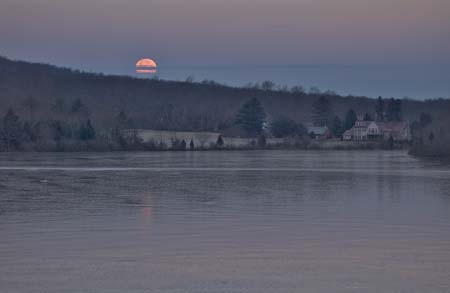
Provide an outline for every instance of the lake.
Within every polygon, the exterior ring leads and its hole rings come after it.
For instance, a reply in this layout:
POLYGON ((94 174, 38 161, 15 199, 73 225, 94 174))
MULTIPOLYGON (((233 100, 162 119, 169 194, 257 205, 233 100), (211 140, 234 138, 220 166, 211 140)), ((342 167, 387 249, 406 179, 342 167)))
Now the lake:
POLYGON ((325 292, 450 292, 450 164, 419 160, 399 151, 201 151, 195 152, 81 153, 26 153, 0 154, 0 292, 325 292))

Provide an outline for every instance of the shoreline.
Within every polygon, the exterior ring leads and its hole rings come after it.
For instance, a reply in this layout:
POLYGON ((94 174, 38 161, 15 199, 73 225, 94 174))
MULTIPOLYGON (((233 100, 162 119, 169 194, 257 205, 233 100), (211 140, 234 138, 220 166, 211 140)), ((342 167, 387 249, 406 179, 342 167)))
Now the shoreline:
POLYGON ((336 144, 310 143, 312 144, 300 145, 270 145, 262 147, 256 146, 239 146, 207 147, 190 149, 168 148, 138 148, 120 149, 108 148, 86 147, 69 147, 65 149, 40 149, 20 150, 0 152, 0 154, 21 153, 105 153, 110 153, 119 152, 123 153, 148 152, 199 152, 248 151, 262 151, 266 150, 275 151, 321 151, 325 152, 330 151, 403 151, 413 156, 419 157, 420 155, 411 152, 410 148, 403 145, 397 145, 390 148, 377 143, 344 144, 336 144))

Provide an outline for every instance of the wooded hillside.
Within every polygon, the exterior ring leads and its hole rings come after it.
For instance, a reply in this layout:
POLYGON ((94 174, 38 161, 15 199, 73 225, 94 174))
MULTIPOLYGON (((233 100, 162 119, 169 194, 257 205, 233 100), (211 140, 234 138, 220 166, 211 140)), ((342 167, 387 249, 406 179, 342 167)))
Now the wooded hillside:
MULTIPOLYGON (((376 101, 365 97, 341 96, 332 93, 306 92, 301 88, 285 89, 279 90, 270 83, 249 88, 238 88, 223 86, 211 81, 204 81, 198 83, 143 79, 124 76, 109 76, 101 74, 87 73, 49 65, 10 60, 5 58, 0 58, 0 114, 2 118, 10 107, 25 121, 36 121, 48 119, 61 119, 76 120, 89 118, 96 129, 109 129, 121 111, 125 113, 129 122, 136 128, 172 130, 218 131, 232 126, 237 111, 246 100, 256 97, 260 100, 266 112, 268 121, 279 116, 284 116, 303 123, 311 121, 311 108, 314 101, 324 96, 330 101, 335 114, 342 118, 351 107, 358 114, 373 113, 376 101)), ((450 108, 450 100, 440 100, 423 101, 402 100, 403 118, 410 121, 417 120, 423 111, 435 117, 440 117, 442 113, 450 108)))

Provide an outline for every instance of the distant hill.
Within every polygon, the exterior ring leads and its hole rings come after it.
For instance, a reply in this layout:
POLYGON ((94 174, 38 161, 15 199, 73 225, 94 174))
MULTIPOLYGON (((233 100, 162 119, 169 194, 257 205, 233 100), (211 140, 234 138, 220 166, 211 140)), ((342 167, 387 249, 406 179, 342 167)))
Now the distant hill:
MULTIPOLYGON (((211 81, 206 81, 197 83, 135 78, 124 76, 114 76, 84 72, 43 64, 15 61, 0 57, 0 115, 2 116, 10 107, 24 120, 62 119, 64 118, 77 119, 81 116, 90 118, 97 129, 107 129, 122 110, 137 128, 177 130, 214 131, 232 126, 235 115, 240 106, 248 99, 255 97, 261 101, 269 119, 283 115, 291 118, 298 122, 310 122, 312 103, 321 96, 326 96, 330 101, 335 114, 342 118, 351 107, 359 114, 369 113, 373 114, 376 100, 365 97, 341 96, 331 93, 309 93, 286 90, 264 90, 260 88, 238 88, 221 85, 211 81), (72 108, 80 101, 83 111, 72 108)), ((423 111, 437 118, 450 108, 450 101, 441 99, 425 101, 402 100, 403 118, 411 121, 417 119, 423 111)))

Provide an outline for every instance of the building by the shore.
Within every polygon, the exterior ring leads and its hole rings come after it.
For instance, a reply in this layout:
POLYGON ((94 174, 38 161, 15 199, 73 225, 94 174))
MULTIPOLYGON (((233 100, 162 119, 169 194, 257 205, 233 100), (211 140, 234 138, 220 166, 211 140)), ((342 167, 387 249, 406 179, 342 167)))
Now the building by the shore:
POLYGON ((329 128, 326 126, 318 126, 308 125, 307 128, 308 135, 309 135, 311 139, 318 140, 329 139, 333 137, 333 135, 329 128))
POLYGON ((405 121, 392 122, 372 121, 357 120, 352 128, 344 132, 343 136, 343 140, 350 141, 374 141, 387 140, 391 138, 397 142, 409 141, 411 137, 409 123, 405 121))
MULTIPOLYGON (((223 142, 223 147, 234 148, 243 148, 257 144, 257 138, 238 137, 226 136, 218 132, 202 132, 180 131, 148 130, 150 129, 131 129, 123 131, 125 135, 130 136, 135 135, 145 143, 153 143, 163 145, 170 148, 171 147, 178 142, 184 141, 188 146, 192 140, 192 142, 195 148, 207 149, 217 146, 217 142, 220 135, 223 142)), ((279 145, 285 143, 285 139, 279 138, 267 138, 266 141, 267 145, 279 145)))

